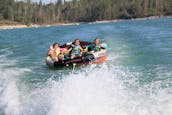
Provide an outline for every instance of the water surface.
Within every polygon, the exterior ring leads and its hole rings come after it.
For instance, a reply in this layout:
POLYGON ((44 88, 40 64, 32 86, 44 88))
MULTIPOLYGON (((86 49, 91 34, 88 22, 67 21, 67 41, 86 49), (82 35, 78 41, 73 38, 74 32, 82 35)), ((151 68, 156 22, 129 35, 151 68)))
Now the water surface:
POLYGON ((23 29, 5 30, 0 30, 0 114, 13 115, 55 115, 53 114, 62 115, 172 115, 172 29, 172 19, 168 18, 160 18, 162 19, 135 21, 126 21, 115 23, 93 24, 84 24, 80 25, 47 27, 23 29), (58 70, 50 69, 45 65, 45 55, 50 45, 54 42, 58 42, 61 44, 72 41, 76 38, 88 41, 93 41, 95 37, 100 37, 103 42, 106 42, 109 46, 109 57, 107 61, 102 64, 86 66, 78 68, 73 71, 67 68, 58 70))

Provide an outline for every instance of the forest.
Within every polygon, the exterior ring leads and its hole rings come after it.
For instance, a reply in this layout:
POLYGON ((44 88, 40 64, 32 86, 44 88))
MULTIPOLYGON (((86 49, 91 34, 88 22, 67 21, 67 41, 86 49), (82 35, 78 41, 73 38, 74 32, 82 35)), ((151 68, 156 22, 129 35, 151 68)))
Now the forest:
POLYGON ((30 24, 49 24, 58 23, 79 22, 89 22, 105 20, 120 19, 127 19, 140 18, 152 16, 161 16, 172 15, 172 0, 73 0, 69 2, 60 0, 56 0, 58 1, 54 3, 45 4, 40 0, 40 2, 39 3, 33 2, 31 2, 31 0, 20 1, 12 0, 0 0, 0 22, 13 22, 25 24, 29 25, 30 24))

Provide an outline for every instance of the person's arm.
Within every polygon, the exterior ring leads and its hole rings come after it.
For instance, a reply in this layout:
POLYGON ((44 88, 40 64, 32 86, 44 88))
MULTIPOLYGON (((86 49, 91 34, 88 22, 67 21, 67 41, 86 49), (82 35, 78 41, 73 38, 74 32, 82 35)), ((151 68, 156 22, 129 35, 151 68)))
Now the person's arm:
POLYGON ((73 48, 70 48, 66 51, 70 52, 72 49, 73 48))
POLYGON ((103 49, 107 49, 108 48, 107 44, 104 43, 100 45, 100 48, 103 49))
POLYGON ((52 51, 50 49, 47 54, 49 57, 51 55, 52 51))
POLYGON ((94 44, 90 44, 88 47, 88 51, 91 53, 94 53, 94 44))
POLYGON ((72 49, 72 45, 71 45, 65 49, 67 50, 65 51, 70 52, 72 49))
POLYGON ((80 49, 82 52, 84 50, 81 46, 80 49))

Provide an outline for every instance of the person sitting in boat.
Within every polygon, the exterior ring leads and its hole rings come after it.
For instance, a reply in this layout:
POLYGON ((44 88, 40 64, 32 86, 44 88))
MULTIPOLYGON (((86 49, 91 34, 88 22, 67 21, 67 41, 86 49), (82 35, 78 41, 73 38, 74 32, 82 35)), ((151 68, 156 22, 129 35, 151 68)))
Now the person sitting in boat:
POLYGON ((94 41, 94 43, 91 47, 91 51, 92 53, 100 51, 103 49, 107 49, 107 45, 105 43, 101 44, 101 42, 100 38, 96 38, 94 41))
POLYGON ((63 60, 64 59, 64 55, 60 52, 62 52, 62 49, 60 48, 58 43, 54 43, 50 48, 49 52, 48 50, 48 55, 50 56, 53 61, 63 60))
POLYGON ((75 39, 74 44, 72 44, 70 50, 69 48, 70 54, 70 58, 72 59, 76 57, 81 57, 82 55, 83 48, 82 48, 80 44, 80 40, 79 39, 75 39))
POLYGON ((94 43, 91 47, 92 51, 90 52, 97 52, 101 50, 100 38, 96 38, 94 41, 94 43))
POLYGON ((88 51, 88 46, 86 45, 82 45, 82 50, 83 48, 82 52, 84 53, 87 53, 88 51))

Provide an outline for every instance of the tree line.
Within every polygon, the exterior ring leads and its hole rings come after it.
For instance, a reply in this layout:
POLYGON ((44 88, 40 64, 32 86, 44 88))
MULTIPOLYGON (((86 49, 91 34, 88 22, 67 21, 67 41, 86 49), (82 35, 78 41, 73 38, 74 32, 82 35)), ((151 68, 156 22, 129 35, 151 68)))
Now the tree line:
POLYGON ((53 23, 70 22, 90 22, 100 20, 122 19, 140 18, 144 17, 153 16, 172 15, 172 0, 73 0, 69 2, 60 0, 56 0, 58 1, 54 3, 45 4, 40 0, 40 2, 39 3, 31 2, 31 0, 20 1, 12 0, 0 0, 0 21, 5 20, 22 23, 25 24, 49 24, 53 23))

